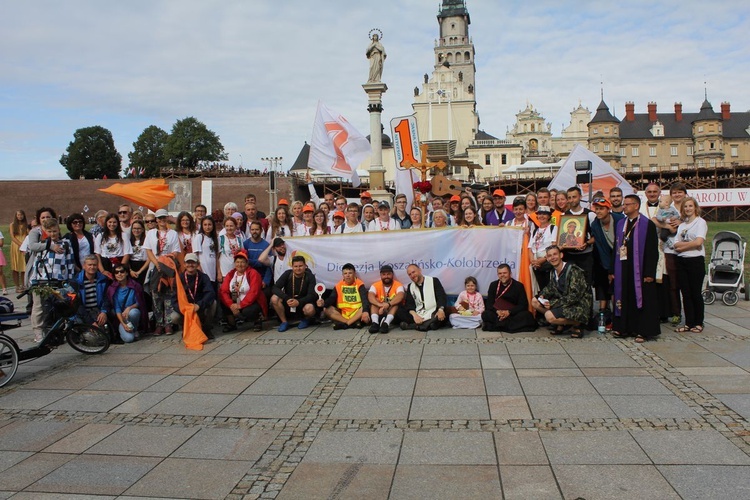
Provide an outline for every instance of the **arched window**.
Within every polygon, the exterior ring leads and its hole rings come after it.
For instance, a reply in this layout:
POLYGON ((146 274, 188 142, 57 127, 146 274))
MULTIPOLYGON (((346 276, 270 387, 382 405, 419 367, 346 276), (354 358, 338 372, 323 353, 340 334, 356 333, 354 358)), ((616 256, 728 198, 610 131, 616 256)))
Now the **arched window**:
POLYGON ((456 55, 456 63, 458 63, 462 62, 462 54, 459 52, 457 52, 456 55))
POLYGON ((531 130, 533 133, 536 129, 535 124, 532 123, 531 126, 531 130))
POLYGON ((471 60, 471 55, 469 51, 466 51, 464 54, 464 59, 467 63, 468 62, 471 60))
POLYGON ((453 63, 453 55, 452 53, 448 53, 447 56, 447 62, 452 63, 453 63))

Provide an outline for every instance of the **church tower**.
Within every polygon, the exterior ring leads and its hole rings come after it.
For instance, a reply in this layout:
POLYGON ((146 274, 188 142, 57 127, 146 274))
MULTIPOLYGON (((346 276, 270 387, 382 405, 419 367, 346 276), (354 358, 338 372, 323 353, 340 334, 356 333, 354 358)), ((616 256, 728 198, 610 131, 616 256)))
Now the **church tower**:
POLYGON ((443 0, 437 18, 439 26, 439 38, 435 41, 434 54, 434 68, 431 75, 425 74, 421 89, 415 86, 413 107, 417 121, 420 141, 434 143, 436 147, 430 147, 430 156, 433 157, 433 151, 444 151, 445 158, 466 157, 466 148, 474 138, 479 126, 479 118, 476 111, 475 52, 469 33, 470 17, 464 0, 443 0))

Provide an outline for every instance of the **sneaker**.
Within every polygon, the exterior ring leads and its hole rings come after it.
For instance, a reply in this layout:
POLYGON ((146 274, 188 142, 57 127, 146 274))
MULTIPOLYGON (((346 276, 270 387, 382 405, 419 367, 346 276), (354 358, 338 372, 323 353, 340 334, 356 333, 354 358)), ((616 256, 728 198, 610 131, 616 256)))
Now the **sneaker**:
POLYGON ((307 319, 303 319, 298 325, 298 329, 305 329, 309 327, 309 322, 307 319))
POLYGON ((370 334, 374 334, 379 332, 381 327, 376 323, 372 323, 369 328, 368 330, 370 334))
POLYGON ((383 321, 380 326, 380 328, 379 330, 381 334, 385 334, 389 333, 390 328, 389 324, 384 321, 383 321))
POLYGON ((6 288, 3 288, 2 293, 4 295, 8 295, 8 292, 6 288))
POLYGON ((259 332, 262 331, 262 320, 259 320, 254 323, 253 331, 255 332, 259 332))
POLYGON ((34 343, 41 343, 44 337, 35 335, 34 339, 33 340, 34 343))
POLYGON ((289 329, 289 325, 288 322, 283 322, 279 325, 278 330, 280 332, 284 332, 288 330, 289 329))
POLYGON ((348 328, 348 326, 346 323, 338 322, 334 322, 333 330, 343 330, 348 328))
POLYGON ((173 335, 174 331, 173 330, 172 325, 166 325, 164 331, 165 335, 173 335))
POLYGON ((407 322, 403 321, 399 324, 401 330, 407 330, 409 329, 409 325, 407 322))
POLYGON ((163 335, 164 331, 163 327, 161 326, 157 326, 154 331, 153 334, 153 336, 159 336, 163 335))

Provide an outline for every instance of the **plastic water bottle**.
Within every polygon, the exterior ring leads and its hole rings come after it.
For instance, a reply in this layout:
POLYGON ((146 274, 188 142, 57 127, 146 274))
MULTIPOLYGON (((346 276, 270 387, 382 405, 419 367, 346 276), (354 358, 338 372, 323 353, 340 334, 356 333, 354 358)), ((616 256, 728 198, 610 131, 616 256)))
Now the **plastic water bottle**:
POLYGON ((600 311, 599 315, 598 330, 598 334, 603 336, 606 332, 606 322, 605 318, 604 311, 600 311))

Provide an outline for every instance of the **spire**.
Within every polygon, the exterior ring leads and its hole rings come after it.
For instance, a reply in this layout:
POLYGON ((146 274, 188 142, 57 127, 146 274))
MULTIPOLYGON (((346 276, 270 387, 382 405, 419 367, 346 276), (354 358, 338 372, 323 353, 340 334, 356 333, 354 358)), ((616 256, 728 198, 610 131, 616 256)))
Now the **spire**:
POLYGON ((592 119, 590 123, 603 123, 607 122, 612 123, 618 123, 621 121, 613 116, 610 112, 608 107, 603 99, 602 100, 597 108, 597 111, 595 115, 592 119))
POLYGON ((468 11, 466 7, 465 0, 443 0, 440 9, 440 11, 437 17, 442 18, 453 16, 469 16, 468 11))

